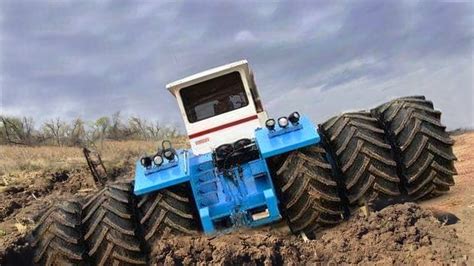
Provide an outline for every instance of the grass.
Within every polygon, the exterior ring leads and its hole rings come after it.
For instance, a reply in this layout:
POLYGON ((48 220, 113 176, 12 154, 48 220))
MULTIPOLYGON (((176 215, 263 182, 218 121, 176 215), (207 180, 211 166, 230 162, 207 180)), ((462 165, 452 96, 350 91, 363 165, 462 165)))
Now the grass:
MULTIPOLYGON (((46 146, 31 147, 23 146, 6 146, 0 146, 0 176, 18 176, 20 173, 45 170, 48 171, 57 171, 68 170, 87 166, 81 147, 68 147, 46 146)), ((159 143, 151 141, 106 141, 95 148, 100 154, 107 168, 116 167, 124 163, 132 163, 142 155, 146 153, 150 155, 156 151, 159 143)), ((182 148, 187 146, 187 139, 183 137, 171 140, 175 148, 182 148)))
MULTIPOLYGON (((36 147, 20 146, 0 145, 0 183, 2 175, 15 176, 19 173, 39 171, 60 171, 86 167, 86 162, 82 152, 82 148, 77 147, 40 146, 36 147)), ((132 163, 145 153, 150 154, 156 151, 157 147, 159 146, 159 142, 153 141, 105 141, 102 145, 98 144, 95 148, 100 154, 107 168, 119 167, 125 163, 132 163)), ((189 146, 186 137, 180 137, 171 141, 176 148, 184 148, 189 146)), ((466 129, 459 129, 451 133, 454 135, 472 130, 466 129)))

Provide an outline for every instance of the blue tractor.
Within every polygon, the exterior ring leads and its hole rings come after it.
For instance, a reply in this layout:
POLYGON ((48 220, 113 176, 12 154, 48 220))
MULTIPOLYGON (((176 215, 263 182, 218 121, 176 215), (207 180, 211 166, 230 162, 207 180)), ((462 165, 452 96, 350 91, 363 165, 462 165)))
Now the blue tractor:
POLYGON ((150 248, 163 237, 202 232, 209 235, 224 233, 244 227, 257 227, 284 220, 292 232, 311 238, 321 228, 339 223, 359 207, 376 209, 401 200, 418 200, 447 192, 454 183, 453 177, 456 173, 451 139, 440 121, 441 115, 424 96, 415 96, 398 98, 368 111, 351 112, 338 115, 318 125, 313 124, 309 118, 296 112, 275 119, 268 116, 263 107, 248 63, 244 60, 199 73, 167 85, 168 89, 177 100, 190 143, 190 149, 175 149, 170 141, 163 141, 155 151, 139 159, 136 163, 134 181, 108 184, 99 192, 83 200, 65 202, 55 206, 43 216, 33 233, 36 263, 119 265, 117 264, 146 264, 150 248))
MULTIPOLYGON (((252 74, 245 60, 234 63, 200 73, 167 85, 168 90, 176 97, 191 144, 191 149, 174 149, 169 141, 164 141, 155 154, 141 158, 136 164, 134 193, 138 196, 176 187, 185 187, 189 189, 189 204, 196 209, 196 223, 200 223, 202 230, 207 234, 214 234, 220 231, 233 230, 237 227, 257 227, 281 220, 286 213, 282 211, 280 195, 284 194, 286 198, 295 197, 287 189, 305 189, 291 186, 290 179, 283 187, 281 182, 274 182, 278 174, 274 167, 279 157, 301 149, 316 150, 321 141, 315 125, 305 116, 295 112, 277 119, 268 118, 261 104, 252 74)), ((337 205, 340 201, 335 190, 328 189, 318 194, 305 196, 320 199, 303 202, 287 202, 286 210, 297 204, 320 204, 330 218, 326 219, 317 213, 319 220, 336 223, 342 219, 342 209, 337 205)), ((302 212, 299 217, 292 217, 295 231, 312 231, 319 223, 314 219, 305 224, 310 217, 302 212), (306 220, 298 222, 298 218, 306 220)), ((329 177, 323 176, 328 186, 337 185, 329 177)), ((325 158, 321 158, 329 170, 331 168, 325 158)))

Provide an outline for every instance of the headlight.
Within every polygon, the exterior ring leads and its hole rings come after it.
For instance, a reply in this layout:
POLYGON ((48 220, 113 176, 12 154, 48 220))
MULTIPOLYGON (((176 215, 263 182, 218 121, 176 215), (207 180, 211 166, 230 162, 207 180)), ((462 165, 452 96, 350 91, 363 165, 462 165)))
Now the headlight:
POLYGON ((267 129, 271 131, 274 130, 275 126, 275 124, 276 124, 274 119, 268 119, 265 123, 265 127, 266 125, 267 129))
POLYGON ((156 154, 153 158, 153 162, 156 166, 160 166, 162 165, 164 160, 163 159, 163 158, 160 154, 156 154))
POLYGON ((278 119, 278 123, 281 128, 286 128, 288 125, 288 119, 285 117, 281 117, 278 119))
POLYGON ((298 124, 298 123, 300 119, 300 114, 298 112, 294 112, 289 115, 288 120, 294 125, 298 124))
POLYGON ((163 154, 166 159, 170 161, 174 159, 174 153, 172 149, 168 149, 164 151, 163 154))
POLYGON ((150 157, 145 157, 147 156, 143 157, 140 160, 141 165, 146 168, 150 167, 152 163, 152 161, 150 157))

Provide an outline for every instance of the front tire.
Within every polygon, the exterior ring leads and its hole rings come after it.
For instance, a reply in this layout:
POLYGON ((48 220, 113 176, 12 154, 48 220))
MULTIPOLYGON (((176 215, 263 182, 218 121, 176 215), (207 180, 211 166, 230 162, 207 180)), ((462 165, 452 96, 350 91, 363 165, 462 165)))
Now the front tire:
POLYGON ((291 152, 276 172, 275 183, 279 191, 281 204, 282 213, 286 216, 290 229, 295 233, 303 232, 309 236, 313 236, 314 232, 323 227, 336 224, 342 221, 343 217, 343 209, 341 200, 338 194, 337 184, 332 175, 331 166, 327 160, 325 150, 319 145, 315 145, 291 152))
POLYGON ((175 235, 189 235, 196 234, 199 229, 199 219, 196 218, 194 204, 193 200, 189 196, 190 191, 186 185, 178 185, 176 186, 145 195, 139 201, 138 206, 140 222, 143 228, 146 241, 151 247, 155 241, 164 237, 170 234, 175 235))

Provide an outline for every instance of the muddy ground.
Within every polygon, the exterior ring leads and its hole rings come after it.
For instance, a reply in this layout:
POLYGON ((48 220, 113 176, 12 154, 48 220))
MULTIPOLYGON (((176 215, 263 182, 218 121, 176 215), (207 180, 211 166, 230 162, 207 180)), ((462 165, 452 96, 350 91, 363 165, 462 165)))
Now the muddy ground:
POLYGON ((158 242, 152 255, 153 262, 160 264, 173 264, 182 262, 186 264, 206 263, 227 264, 234 263, 238 265, 246 263, 264 265, 278 264, 299 265, 306 263, 313 264, 317 263, 328 264, 371 264, 375 263, 386 264, 408 264, 413 263, 420 264, 449 262, 460 263, 467 261, 465 244, 461 242, 457 235, 456 230, 445 225, 435 218, 431 211, 425 210, 418 205, 411 203, 390 206, 379 212, 373 213, 368 217, 360 213, 338 227, 327 230, 317 239, 305 242, 301 237, 275 233, 274 230, 241 232, 210 238, 201 236, 180 238, 172 238, 158 242))
MULTIPOLYGON (((152 256, 152 261, 159 264, 178 263, 191 263, 281 264, 298 265, 303 263, 388 264, 441 264, 452 263, 474 265, 474 154, 474 131, 454 136, 456 143, 454 147, 455 153, 458 158, 456 184, 448 195, 417 204, 407 203, 388 207, 378 213, 372 213, 367 217, 361 213, 357 213, 349 220, 336 227, 321 232, 316 239, 305 242, 300 236, 292 236, 285 230, 270 227, 255 231, 242 231, 210 238, 203 236, 169 238, 156 244, 152 256)), ((27 173, 24 178, 27 182, 11 185, 5 177, 0 192, 0 265, 9 265, 29 262, 31 258, 31 249, 27 241, 28 232, 33 227, 39 216, 50 205, 63 199, 94 192, 94 187, 89 178, 87 167, 77 167, 66 171, 57 172, 39 171, 27 173)), ((119 174, 123 177, 131 175, 126 171, 119 174)))

